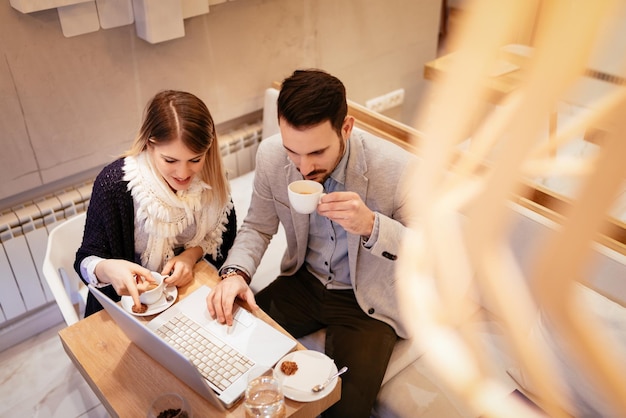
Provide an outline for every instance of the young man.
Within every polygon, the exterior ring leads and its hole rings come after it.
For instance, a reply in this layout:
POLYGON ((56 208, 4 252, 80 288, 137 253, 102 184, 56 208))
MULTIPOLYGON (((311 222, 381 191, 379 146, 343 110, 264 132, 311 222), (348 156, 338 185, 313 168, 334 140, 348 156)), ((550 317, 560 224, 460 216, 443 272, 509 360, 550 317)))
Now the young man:
POLYGON ((407 331, 400 317, 395 286, 395 261, 410 215, 407 201, 408 187, 416 161, 413 155, 386 141, 353 128, 354 118, 348 115, 345 89, 340 80, 320 70, 296 71, 283 82, 277 103, 280 134, 262 141, 258 150, 253 194, 249 211, 221 271, 222 279, 206 300, 210 314, 221 323, 232 324, 233 301, 237 296, 248 302, 253 309, 260 307, 296 338, 326 327, 325 353, 340 367, 347 365, 350 369, 343 375, 342 399, 323 416, 336 417, 369 417, 397 338, 407 338, 407 331), (249 285, 271 238, 277 231, 280 222, 284 226, 288 247, 283 257, 280 276, 254 297, 249 285), (304 178, 322 183, 326 193, 316 211, 309 215, 300 214, 290 208, 287 189, 289 183, 304 178))

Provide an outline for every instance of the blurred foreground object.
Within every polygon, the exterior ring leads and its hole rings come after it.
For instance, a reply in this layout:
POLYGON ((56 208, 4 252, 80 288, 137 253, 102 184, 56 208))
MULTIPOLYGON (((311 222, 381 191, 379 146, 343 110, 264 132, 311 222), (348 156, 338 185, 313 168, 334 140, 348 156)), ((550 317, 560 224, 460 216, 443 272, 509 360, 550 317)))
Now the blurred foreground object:
MULTIPOLYGON (((601 231, 626 174, 626 140, 620 136, 626 131, 626 93, 619 74, 609 75, 588 66, 595 54, 625 40, 612 39, 606 28, 618 15, 624 16, 625 1, 599 0, 553 0, 541 2, 532 48, 506 46, 517 19, 532 13, 537 3, 525 0, 477 0, 471 3, 457 31, 451 31, 450 48, 455 53, 444 74, 439 74, 430 96, 417 117, 418 128, 424 135, 419 147, 422 160, 416 180, 413 206, 420 219, 405 242, 397 274, 403 285, 403 311, 413 319, 414 331, 440 378, 474 414, 486 417, 544 416, 515 397, 499 397, 501 390, 490 372, 490 362, 470 328, 469 319, 480 305, 488 307, 503 323, 512 356, 519 362, 524 379, 548 416, 559 417, 592 413, 596 416, 624 416, 626 409, 626 360, 622 347, 610 335, 582 297, 579 289, 591 257, 592 244, 601 231), (529 179, 550 176, 574 177, 580 184, 562 222, 537 251, 530 271, 522 271, 509 245, 512 195, 525 196, 529 179), (569 101, 572 93, 588 77, 608 83, 610 88, 596 90, 586 110, 566 125, 557 129, 551 121, 560 102, 569 101), (557 149, 590 129, 602 131, 602 142, 595 154, 578 158, 557 158, 557 149), (493 99, 494 76, 507 71, 519 71, 514 78, 520 85, 493 99), (520 69, 502 69, 502 56, 522 50, 525 58, 520 69), (563 372, 563 368, 574 370, 594 392, 585 394, 563 372), (499 110, 485 113, 485 102, 498 102, 499 110), (466 149, 460 153, 459 143, 470 142, 466 149)), ((620 58, 626 55, 620 50, 611 52, 620 58)))

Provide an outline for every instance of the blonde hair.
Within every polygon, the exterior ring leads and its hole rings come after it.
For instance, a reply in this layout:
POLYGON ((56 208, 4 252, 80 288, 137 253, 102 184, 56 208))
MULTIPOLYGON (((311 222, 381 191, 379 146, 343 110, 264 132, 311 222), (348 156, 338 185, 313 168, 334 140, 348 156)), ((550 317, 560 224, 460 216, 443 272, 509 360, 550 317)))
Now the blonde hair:
POLYGON ((206 158, 199 177, 212 187, 213 192, 220 205, 224 206, 228 203, 230 190, 226 174, 224 170, 213 119, 207 107, 202 100, 190 93, 171 90, 158 92, 147 105, 140 130, 131 148, 125 152, 122 156, 132 156, 140 154, 146 150, 149 143, 158 144, 165 144, 180 138, 184 145, 194 152, 199 154, 206 153, 206 158))

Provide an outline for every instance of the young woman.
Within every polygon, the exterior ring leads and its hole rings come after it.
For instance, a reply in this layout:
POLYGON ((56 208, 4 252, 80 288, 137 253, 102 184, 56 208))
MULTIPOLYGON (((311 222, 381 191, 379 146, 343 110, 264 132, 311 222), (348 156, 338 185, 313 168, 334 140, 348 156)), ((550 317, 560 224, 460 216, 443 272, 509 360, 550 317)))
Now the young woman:
MULTIPOLYGON (((110 297, 118 301, 122 295, 132 295, 136 307, 140 306, 138 294, 143 285, 154 280, 149 272, 154 271, 169 276, 165 281, 167 285, 183 286, 192 280, 194 264, 204 257, 219 269, 232 245, 236 232, 236 220, 228 182, 224 171, 213 120, 207 107, 199 98, 190 93, 169 90, 160 92, 148 103, 140 131, 132 147, 121 157, 104 168, 95 180, 88 210, 82 244, 77 253, 74 267, 85 283, 91 283, 99 287, 110 297)), ((101 305, 89 294, 85 317, 102 309, 101 305)))

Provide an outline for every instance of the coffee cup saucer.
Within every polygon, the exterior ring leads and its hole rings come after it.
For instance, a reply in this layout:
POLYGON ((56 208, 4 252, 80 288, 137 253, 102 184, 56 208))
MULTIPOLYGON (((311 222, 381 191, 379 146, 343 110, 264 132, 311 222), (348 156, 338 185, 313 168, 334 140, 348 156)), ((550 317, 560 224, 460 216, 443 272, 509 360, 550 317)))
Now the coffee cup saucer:
POLYGON ((136 313, 132 311, 132 309, 134 302, 131 296, 121 296, 121 306, 128 312, 133 315, 138 316, 148 316, 157 314, 169 308, 177 299, 178 291, 176 286, 169 286, 165 288, 165 289, 160 299, 156 302, 154 304, 148 305, 148 309, 143 313, 136 313), (168 295, 172 297, 168 303, 167 299, 168 295))
POLYGON ((324 397, 334 390, 337 383, 337 379, 332 380, 321 392, 314 392, 310 389, 317 384, 322 383, 331 375, 337 372, 337 367, 333 360, 323 353, 313 350, 298 350, 289 353, 280 360, 274 368, 274 375, 282 385, 284 396, 290 399, 300 402, 310 402, 318 400, 324 397), (281 366, 284 361, 293 361, 298 365, 298 369, 293 376, 286 376, 281 370, 281 366))

